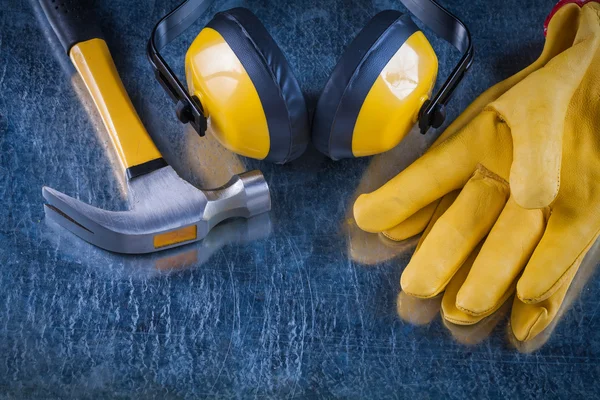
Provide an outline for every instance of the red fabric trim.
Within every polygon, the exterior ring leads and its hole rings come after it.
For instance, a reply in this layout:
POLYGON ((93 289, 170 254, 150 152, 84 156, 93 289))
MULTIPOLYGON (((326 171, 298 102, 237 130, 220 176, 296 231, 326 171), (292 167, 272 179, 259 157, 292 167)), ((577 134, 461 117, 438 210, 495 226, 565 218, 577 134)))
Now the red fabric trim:
POLYGON ((550 13, 545 20, 544 25, 544 36, 546 36, 549 23, 552 18, 560 8, 567 4, 574 3, 578 5, 579 7, 583 7, 586 4, 593 1, 600 3, 600 0, 560 0, 554 7, 550 13))

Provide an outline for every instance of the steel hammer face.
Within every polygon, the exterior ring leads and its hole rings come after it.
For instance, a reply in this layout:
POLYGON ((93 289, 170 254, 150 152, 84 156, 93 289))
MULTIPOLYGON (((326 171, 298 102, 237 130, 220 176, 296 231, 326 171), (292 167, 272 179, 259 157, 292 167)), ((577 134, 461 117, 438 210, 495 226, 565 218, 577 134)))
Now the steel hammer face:
POLYGON ((94 207, 48 187, 43 187, 43 195, 48 203, 45 208, 46 216, 90 243, 110 251, 135 254, 148 253, 174 247, 196 241, 205 237, 210 229, 225 219, 236 217, 248 218, 270 210, 271 205, 268 185, 259 171, 251 171, 240 175, 236 175, 224 186, 211 190, 200 190, 179 177, 169 165, 150 173, 128 180, 128 187, 131 209, 126 211, 108 211, 94 207))

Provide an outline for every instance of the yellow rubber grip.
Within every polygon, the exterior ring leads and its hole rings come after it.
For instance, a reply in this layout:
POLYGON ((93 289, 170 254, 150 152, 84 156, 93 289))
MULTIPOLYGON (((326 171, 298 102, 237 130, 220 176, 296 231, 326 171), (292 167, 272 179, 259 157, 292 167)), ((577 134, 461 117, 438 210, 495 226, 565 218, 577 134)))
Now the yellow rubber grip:
POLYGON ((109 133, 123 167, 127 169, 162 157, 142 123, 123 85, 115 66, 105 41, 101 39, 91 39, 72 46, 70 53, 70 57, 89 91, 109 133))

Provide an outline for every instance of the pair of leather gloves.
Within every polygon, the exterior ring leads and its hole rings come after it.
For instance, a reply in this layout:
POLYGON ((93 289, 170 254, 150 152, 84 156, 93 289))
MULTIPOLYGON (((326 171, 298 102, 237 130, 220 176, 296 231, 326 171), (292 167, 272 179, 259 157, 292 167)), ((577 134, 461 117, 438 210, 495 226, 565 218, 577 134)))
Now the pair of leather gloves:
POLYGON ((449 126, 426 154, 376 191, 358 196, 353 209, 357 225, 366 232, 379 232, 393 240, 403 240, 423 232, 416 251, 401 277, 402 291, 410 296, 426 299, 443 295, 441 309, 444 319, 458 325, 472 325, 493 314, 514 295, 510 324, 516 340, 528 342, 540 334, 556 317, 582 261, 600 234, 600 4, 596 2, 563 2, 548 24, 546 41, 542 54, 533 64, 483 93, 449 126))

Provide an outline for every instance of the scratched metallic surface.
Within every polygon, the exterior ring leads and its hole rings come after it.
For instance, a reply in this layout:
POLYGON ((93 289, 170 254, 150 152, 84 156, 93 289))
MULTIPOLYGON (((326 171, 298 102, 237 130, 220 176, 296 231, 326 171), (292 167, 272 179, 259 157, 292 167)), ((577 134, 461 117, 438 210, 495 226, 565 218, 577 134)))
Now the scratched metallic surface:
MULTIPOLYGON (((226 152, 210 139, 202 139, 176 122, 172 105, 151 74, 144 46, 154 23, 179 0, 135 2, 127 0, 104 1, 97 12, 122 77, 136 107, 161 151, 179 174, 197 185, 216 186, 225 182, 230 174, 252 168, 262 169, 272 189, 273 207, 270 217, 220 226, 203 242, 166 253, 142 257, 125 257, 98 250, 44 220, 41 187, 45 184, 105 209, 126 208, 120 171, 113 169, 115 155, 90 99, 34 1, 4 0, 0 12, 0 391, 0 398, 180 398, 203 397, 234 398, 402 398, 597 397, 600 372, 600 282, 596 273, 597 251, 591 256, 559 320, 530 354, 509 339, 506 307, 484 325, 473 329, 447 329, 437 313, 440 304, 402 304, 397 310, 400 275, 414 248, 415 240, 393 245, 354 229, 350 219, 351 203, 357 194, 375 188, 418 156, 436 136, 413 134, 395 150, 379 157, 331 162, 312 149, 297 161, 283 167, 240 158, 226 152)), ((375 12, 398 5, 392 0, 230 0, 211 10, 247 5, 263 20, 289 59, 312 105, 342 49, 375 12)), ((543 46, 542 22, 555 0, 494 2, 446 0, 448 7, 467 21, 474 35, 476 62, 454 98, 448 113, 452 120, 479 92, 532 62, 543 46)), ((181 75, 185 50, 201 26, 200 22, 167 50, 167 58, 181 75)), ((456 52, 426 31, 438 53, 444 78, 457 58, 456 52)))

